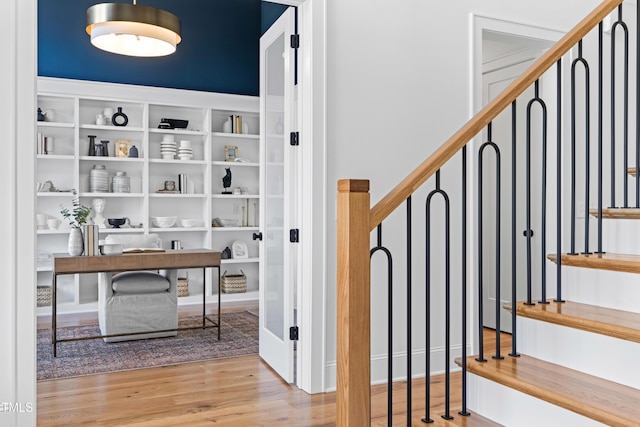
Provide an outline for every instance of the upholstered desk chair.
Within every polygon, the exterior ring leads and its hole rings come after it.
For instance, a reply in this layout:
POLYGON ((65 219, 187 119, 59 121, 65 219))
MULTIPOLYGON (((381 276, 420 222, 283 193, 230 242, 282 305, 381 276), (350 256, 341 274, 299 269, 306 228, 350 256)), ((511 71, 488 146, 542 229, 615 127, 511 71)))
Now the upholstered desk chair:
MULTIPOLYGON (((100 330, 103 335, 116 334, 131 332, 150 332, 147 334, 104 338, 104 342, 112 342, 170 336, 175 336, 178 331, 160 332, 155 331, 177 328, 178 323, 177 306, 177 270, 145 271, 135 271, 118 273, 114 275, 110 272, 98 273, 98 309, 100 330)), ((125 248, 162 248, 162 243, 157 234, 141 235, 125 235, 115 234, 106 236, 105 242, 110 243, 122 243, 125 248)))

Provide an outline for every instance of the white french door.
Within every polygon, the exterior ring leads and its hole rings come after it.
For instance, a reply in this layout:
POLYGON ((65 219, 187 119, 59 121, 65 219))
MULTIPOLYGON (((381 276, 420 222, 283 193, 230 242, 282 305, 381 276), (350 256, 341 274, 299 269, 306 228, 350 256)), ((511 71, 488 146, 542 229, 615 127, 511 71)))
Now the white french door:
POLYGON ((296 191, 297 160, 290 144, 290 134, 294 129, 295 116, 294 51, 290 46, 291 35, 295 32, 295 9, 289 7, 260 39, 260 99, 261 177, 260 182, 262 199, 260 207, 261 240, 260 287, 259 307, 260 311, 259 352, 261 358, 267 363, 286 381, 290 383, 295 381, 294 341, 290 340, 290 328, 295 325, 296 251, 290 242, 290 232, 297 224, 296 191))

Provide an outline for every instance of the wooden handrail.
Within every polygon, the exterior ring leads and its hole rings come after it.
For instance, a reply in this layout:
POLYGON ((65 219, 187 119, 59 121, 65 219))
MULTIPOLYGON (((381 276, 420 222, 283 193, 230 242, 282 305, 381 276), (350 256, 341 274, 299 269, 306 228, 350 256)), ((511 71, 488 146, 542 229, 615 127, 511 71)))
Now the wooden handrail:
POLYGON ((510 85, 464 125, 429 157, 384 197, 371 209, 369 226, 371 232, 375 228, 463 147, 503 111, 564 55, 591 31, 600 22, 625 0, 605 0, 551 48, 546 52, 527 70, 510 85))

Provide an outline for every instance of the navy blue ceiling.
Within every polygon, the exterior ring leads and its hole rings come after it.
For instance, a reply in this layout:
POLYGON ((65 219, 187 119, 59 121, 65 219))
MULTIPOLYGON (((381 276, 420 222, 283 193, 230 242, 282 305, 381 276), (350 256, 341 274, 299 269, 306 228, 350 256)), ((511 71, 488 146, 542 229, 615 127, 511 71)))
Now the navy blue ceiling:
POLYGON ((38 0, 38 75, 42 76, 194 90, 249 95, 258 95, 259 77, 259 38, 263 31, 273 23, 286 7, 282 5, 254 0, 144 0, 141 4, 161 8, 176 14, 181 19, 182 39, 175 54, 160 58, 134 58, 108 53, 93 47, 85 30, 87 8, 99 2, 94 0, 38 0))

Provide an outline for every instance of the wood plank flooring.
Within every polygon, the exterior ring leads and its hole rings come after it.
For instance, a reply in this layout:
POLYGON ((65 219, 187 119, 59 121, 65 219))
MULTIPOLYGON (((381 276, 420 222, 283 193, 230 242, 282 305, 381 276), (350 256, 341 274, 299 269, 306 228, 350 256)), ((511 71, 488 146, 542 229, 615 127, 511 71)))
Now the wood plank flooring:
MULTIPOLYGON (((38 426, 210 426, 335 426, 335 393, 309 395, 283 382, 257 355, 243 357, 165 367, 41 382, 37 383, 37 402, 38 426)), ((452 391, 451 414, 455 416, 454 421, 445 421, 440 416, 444 411, 444 376, 432 377, 432 417, 435 426, 486 427, 498 425, 477 415, 469 417, 459 417, 461 374, 453 373, 451 383, 452 391)), ((386 426, 386 386, 373 386, 372 391, 372 426, 386 426)), ((406 406, 406 383, 394 383, 393 425, 406 425, 406 417, 400 414, 406 406)), ((424 426, 420 419, 424 414, 424 380, 414 380, 412 404, 415 412, 411 425, 424 426)), ((495 331, 485 333, 485 349, 495 346, 495 331)), ((510 337, 505 334, 500 346, 508 352, 510 337)))

